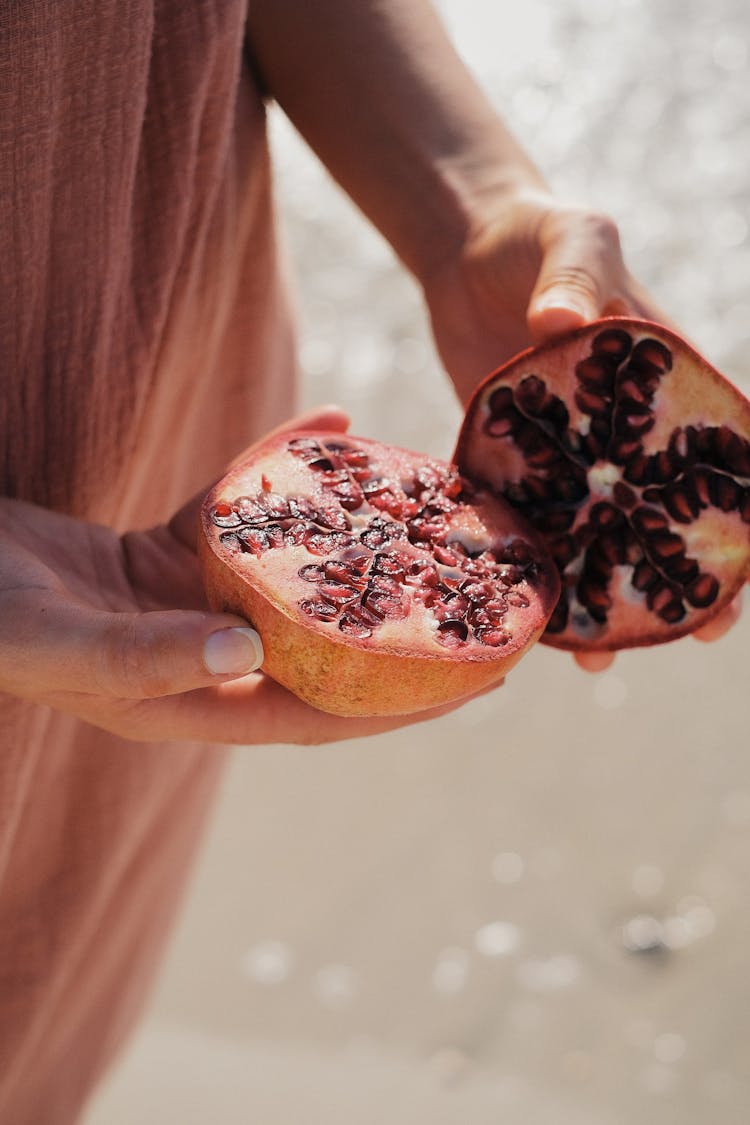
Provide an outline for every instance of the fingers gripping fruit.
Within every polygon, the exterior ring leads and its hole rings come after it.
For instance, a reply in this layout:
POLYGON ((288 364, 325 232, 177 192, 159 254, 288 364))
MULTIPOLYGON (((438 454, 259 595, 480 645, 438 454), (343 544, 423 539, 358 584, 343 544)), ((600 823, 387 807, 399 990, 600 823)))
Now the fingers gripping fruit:
POLYGON ((750 565, 750 403, 681 339, 657 325, 627 319, 610 319, 585 327, 556 342, 522 354, 484 381, 470 401, 454 457, 461 473, 508 500, 543 537, 561 575, 562 594, 542 640, 550 644, 576 650, 611 650, 672 640, 704 624, 732 599, 746 579, 750 565))
POLYGON ((447 463, 367 440, 334 433, 295 433, 271 439, 227 475, 210 493, 203 507, 200 552, 205 582, 212 608, 237 612, 251 621, 263 637, 267 673, 315 707, 342 715, 407 714, 458 699, 499 681, 539 637, 557 601, 560 587, 557 571, 538 537, 508 503, 474 486, 447 463))

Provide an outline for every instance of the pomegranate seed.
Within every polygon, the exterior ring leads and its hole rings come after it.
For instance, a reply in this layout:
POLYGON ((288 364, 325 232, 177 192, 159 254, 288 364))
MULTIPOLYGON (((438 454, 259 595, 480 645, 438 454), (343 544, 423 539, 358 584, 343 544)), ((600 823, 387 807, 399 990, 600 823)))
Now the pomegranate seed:
POLYGON ((244 527, 237 533, 244 550, 259 556, 269 547, 269 539, 264 530, 257 528, 250 528, 244 527))
POLYGON ((433 553, 436 559, 441 563, 448 566, 456 566, 458 562, 458 557, 451 551, 444 547, 438 545, 434 547, 433 553))
POLYGON ((270 481, 266 474, 261 474, 261 485, 264 492, 270 492, 272 488, 271 482, 270 481))
POLYGON ((498 628, 489 628, 479 627, 474 632, 475 636, 482 644, 493 647, 499 647, 507 644, 511 639, 511 635, 506 630, 498 628))
POLYGON ((340 583, 330 582, 323 582, 320 586, 320 594, 329 601, 334 604, 345 604, 359 597, 360 592, 356 587, 340 583))
POLYGON ((322 600, 315 600, 311 599, 300 602, 300 608, 309 616, 322 621, 333 621, 338 615, 339 610, 334 606, 322 600))
POLYGON ((440 643, 448 647, 457 647, 466 642, 468 635, 468 628, 465 622, 460 620, 450 619, 440 623, 438 626, 438 639, 440 643))
POLYGON ((325 572, 323 567, 317 564, 308 564, 299 569, 298 573, 301 578, 306 581, 316 583, 322 582, 326 576, 325 572))

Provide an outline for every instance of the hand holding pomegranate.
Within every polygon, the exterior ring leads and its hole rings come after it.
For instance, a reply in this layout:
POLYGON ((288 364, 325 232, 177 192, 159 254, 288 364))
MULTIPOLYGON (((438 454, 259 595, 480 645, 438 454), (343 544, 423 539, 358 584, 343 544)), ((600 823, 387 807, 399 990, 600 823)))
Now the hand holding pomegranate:
MULTIPOLYGON (((0 587, 3 611, 0 620, 0 690, 71 713, 95 725, 133 740, 180 739, 246 744, 283 742, 314 744, 382 732, 417 719, 346 719, 327 715, 307 705, 262 674, 249 675, 263 660, 261 641, 240 617, 208 612, 195 553, 200 494, 164 526, 119 537, 113 531, 16 500, 0 499, 0 587)), ((293 423, 343 431, 348 421, 340 410, 320 410, 293 423)))
MULTIPOLYGON (((566 207, 533 183, 533 176, 522 188, 491 193, 489 202, 483 201, 461 248, 424 280, 424 292, 438 349, 460 395, 467 400, 485 373, 532 343, 542 343, 603 316, 626 315, 669 323, 645 291, 630 275, 623 260, 617 226, 608 216, 581 208, 566 207)), ((739 595, 706 625, 695 630, 693 635, 704 642, 719 639, 737 620, 742 609, 739 595)), ((614 654, 580 652, 573 657, 582 669, 600 671, 612 664, 614 654)))

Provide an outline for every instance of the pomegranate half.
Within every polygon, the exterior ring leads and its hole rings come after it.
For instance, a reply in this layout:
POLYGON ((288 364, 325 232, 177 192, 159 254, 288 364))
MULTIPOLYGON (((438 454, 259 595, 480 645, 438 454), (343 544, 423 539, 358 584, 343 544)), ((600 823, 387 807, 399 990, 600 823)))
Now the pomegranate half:
POLYGON ((750 402, 678 336, 658 325, 626 318, 607 318, 518 356, 482 382, 469 404, 454 456, 458 470, 480 488, 488 488, 513 505, 543 537, 561 575, 562 593, 542 639, 549 644, 575 650, 611 650, 672 640, 706 623, 736 595, 750 570, 750 402))
POLYGON ((539 537, 510 505, 462 478, 452 466, 429 457, 339 433, 298 433, 280 435, 259 446, 212 489, 203 506, 199 554, 209 601, 214 609, 235 612, 252 622, 264 641, 264 671, 311 705, 336 714, 353 716, 411 713, 459 699, 500 681, 541 634, 559 598, 558 573, 539 537))

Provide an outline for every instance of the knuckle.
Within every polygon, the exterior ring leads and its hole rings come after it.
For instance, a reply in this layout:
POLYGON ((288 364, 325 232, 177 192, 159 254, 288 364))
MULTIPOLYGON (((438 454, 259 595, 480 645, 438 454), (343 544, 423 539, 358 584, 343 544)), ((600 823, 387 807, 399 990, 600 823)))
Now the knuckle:
POLYGON ((169 686, 168 677, 165 673, 163 655, 153 640, 138 629, 135 619, 123 614, 112 625, 105 643, 105 658, 103 662, 103 669, 105 680, 113 690, 113 694, 132 699, 146 699, 165 694, 169 686))
POLYGON ((588 298, 592 298, 598 302, 601 295, 601 286, 592 273, 586 267, 571 264, 557 268, 554 273, 541 288, 540 293, 543 293, 561 288, 578 293, 588 298))

